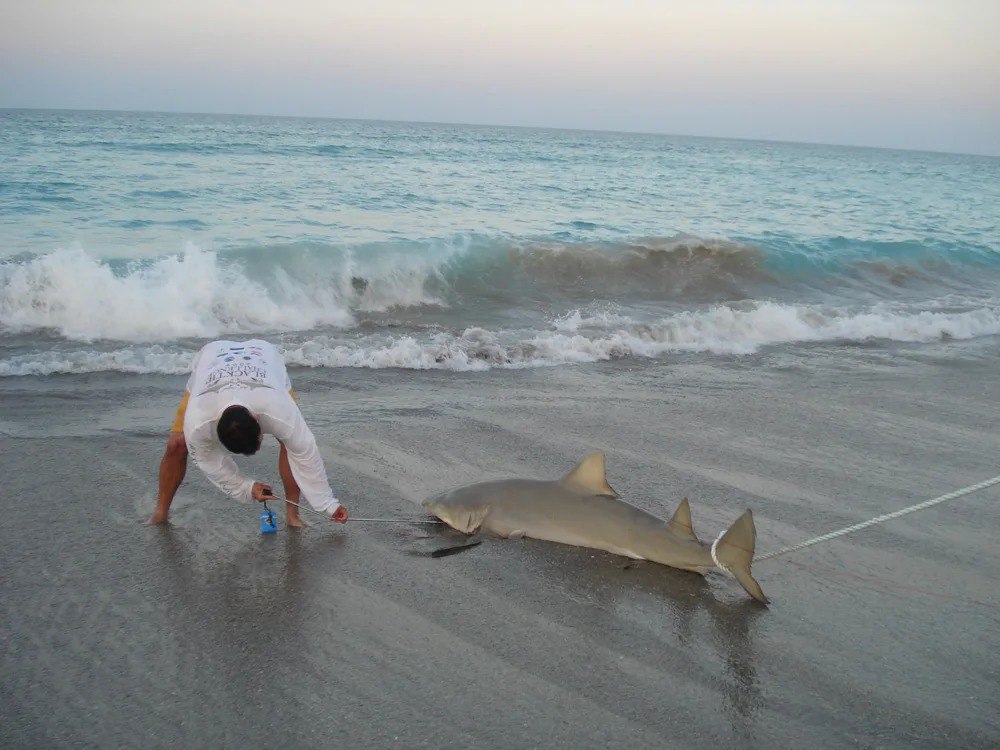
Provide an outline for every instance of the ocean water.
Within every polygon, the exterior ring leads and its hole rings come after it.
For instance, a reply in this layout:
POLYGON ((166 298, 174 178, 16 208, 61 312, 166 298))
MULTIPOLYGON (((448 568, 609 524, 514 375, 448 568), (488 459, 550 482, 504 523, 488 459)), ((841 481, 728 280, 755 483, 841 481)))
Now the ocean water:
POLYGON ((773 349, 792 353, 822 341, 845 357, 906 343, 908 352, 933 350, 946 357, 990 356, 1000 333, 1000 159, 977 156, 650 135, 446 125, 202 115, 5 110, 0 119, 0 376, 31 376, 89 372, 183 373, 204 339, 226 336, 263 336, 277 341, 292 364, 305 366, 471 370, 556 366, 630 358, 668 360, 693 353, 718 361, 773 349))

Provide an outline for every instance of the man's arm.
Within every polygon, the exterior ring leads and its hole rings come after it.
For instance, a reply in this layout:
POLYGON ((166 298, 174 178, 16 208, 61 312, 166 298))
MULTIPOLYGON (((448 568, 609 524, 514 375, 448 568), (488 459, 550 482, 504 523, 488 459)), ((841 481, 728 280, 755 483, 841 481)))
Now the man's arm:
POLYGON ((316 440, 297 407, 295 407, 291 424, 281 420, 273 419, 273 432, 286 448, 290 467, 295 480, 303 494, 313 508, 327 515, 335 515, 341 507, 340 502, 334 497, 316 440))
POLYGON ((188 449, 191 456, 212 484, 241 503, 250 504, 256 500, 262 499, 263 495, 256 491, 258 483, 244 477, 240 473, 234 460, 213 440, 204 438, 196 433, 188 439, 188 449))

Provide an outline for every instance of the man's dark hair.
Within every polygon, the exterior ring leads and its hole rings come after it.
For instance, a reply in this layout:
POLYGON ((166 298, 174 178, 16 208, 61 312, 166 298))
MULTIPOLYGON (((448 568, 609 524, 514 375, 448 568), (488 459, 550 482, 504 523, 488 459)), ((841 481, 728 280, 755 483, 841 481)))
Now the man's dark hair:
POLYGON ((256 453, 259 447, 261 429, 259 424, 246 407, 235 405, 225 409, 219 419, 217 425, 217 434, 220 441, 230 452, 247 455, 252 455, 256 453))

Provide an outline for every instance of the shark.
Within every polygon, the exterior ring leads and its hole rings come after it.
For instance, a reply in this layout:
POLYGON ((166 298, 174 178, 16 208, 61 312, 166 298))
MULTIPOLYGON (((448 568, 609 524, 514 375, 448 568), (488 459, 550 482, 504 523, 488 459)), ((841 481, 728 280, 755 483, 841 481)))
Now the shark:
POLYGON ((750 570, 755 551, 756 531, 751 510, 747 510, 723 533, 711 543, 702 542, 694 532, 689 500, 683 499, 670 520, 664 520, 623 500, 607 482, 604 452, 594 452, 563 477, 556 480, 511 479, 478 483, 453 490, 424 501, 423 507, 453 529, 466 534, 486 532, 505 538, 515 539, 525 537, 602 550, 634 559, 647 560, 703 575, 712 570, 720 570, 733 576, 753 599, 764 604, 769 602, 750 570))

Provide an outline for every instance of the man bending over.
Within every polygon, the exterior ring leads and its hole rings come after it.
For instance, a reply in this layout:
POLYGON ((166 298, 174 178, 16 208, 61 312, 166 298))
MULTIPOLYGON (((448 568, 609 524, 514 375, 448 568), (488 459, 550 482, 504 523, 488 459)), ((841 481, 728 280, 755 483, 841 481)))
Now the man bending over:
MULTIPOLYGON (((205 345, 195 357, 189 379, 174 421, 160 468, 157 507, 149 523, 160 524, 166 521, 173 498, 184 477, 189 453, 214 485, 242 503, 262 502, 273 495, 270 485, 243 478, 230 453, 253 455, 259 449, 264 434, 275 435, 281 446, 278 466, 287 501, 299 502, 302 492, 312 507, 339 523, 347 523, 347 510, 333 495, 315 439, 298 408, 282 357, 274 346, 261 339, 246 342, 216 341, 205 345)), ((289 526, 303 527, 297 506, 286 503, 286 521, 289 526)))

